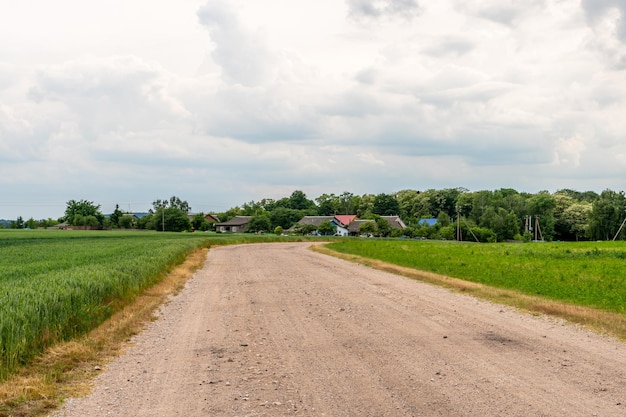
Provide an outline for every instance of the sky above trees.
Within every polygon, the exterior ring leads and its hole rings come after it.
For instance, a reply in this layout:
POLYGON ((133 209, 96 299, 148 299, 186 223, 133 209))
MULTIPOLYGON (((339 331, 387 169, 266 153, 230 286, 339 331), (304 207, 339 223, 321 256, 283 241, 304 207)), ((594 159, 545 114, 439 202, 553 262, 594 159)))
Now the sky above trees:
POLYGON ((621 0, 439 0, 322 0, 311 2, 287 0, 247 1, 189 0, 84 2, 76 0, 1 2, 0 11, 0 218, 60 217, 69 199, 97 201, 107 213, 118 204, 122 210, 147 211, 155 198, 181 195, 195 211, 222 211, 246 201, 282 197, 299 188, 312 198, 325 193, 391 193, 404 189, 464 187, 470 190, 490 190, 505 187, 530 192, 568 188, 579 190, 625 189, 626 157, 626 4, 621 0))

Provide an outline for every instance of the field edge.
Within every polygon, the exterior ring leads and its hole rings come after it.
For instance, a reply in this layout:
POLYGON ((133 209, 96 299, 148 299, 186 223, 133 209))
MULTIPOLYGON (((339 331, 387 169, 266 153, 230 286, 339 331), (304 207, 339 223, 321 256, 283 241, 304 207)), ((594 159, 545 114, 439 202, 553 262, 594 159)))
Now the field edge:
POLYGON ((492 287, 482 284, 425 271, 410 268, 356 255, 340 253, 329 248, 325 245, 312 245, 310 250, 323 254, 366 266, 375 269, 423 282, 443 287, 456 292, 471 295, 488 301, 513 307, 530 314, 543 314, 548 316, 565 320, 573 324, 581 326, 600 334, 626 341, 626 316, 597 309, 562 302, 536 296, 530 296, 517 291, 492 287))
POLYGON ((156 310, 163 304, 168 302, 168 298, 181 290, 194 273, 204 265, 209 248, 201 247, 189 253, 183 262, 175 266, 166 273, 165 277, 153 286, 148 288, 131 303, 127 305, 85 336, 50 347, 31 364, 20 369, 13 375, 0 383, 0 417, 37 417, 45 415, 58 408, 66 398, 86 395, 90 392, 92 381, 104 366, 121 353, 130 343, 131 337, 141 332, 145 325, 154 319, 156 310))

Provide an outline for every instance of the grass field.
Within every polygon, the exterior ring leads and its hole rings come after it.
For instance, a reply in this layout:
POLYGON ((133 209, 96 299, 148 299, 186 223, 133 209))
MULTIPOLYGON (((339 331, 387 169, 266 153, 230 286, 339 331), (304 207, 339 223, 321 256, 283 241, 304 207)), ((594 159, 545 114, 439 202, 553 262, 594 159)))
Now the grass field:
POLYGON ((338 252, 375 259, 402 266, 436 273, 499 288, 511 289, 526 294, 622 314, 626 314, 626 242, 612 242, 500 244, 484 244, 432 241, 388 240, 361 239, 332 243, 326 247, 338 252))
POLYGON ((0 379, 4 378, 21 365, 27 362, 46 347, 62 340, 67 340, 84 333, 100 324, 113 313, 160 279, 168 269, 183 261, 187 254, 197 248, 213 245, 277 240, 281 237, 245 235, 221 235, 201 233, 177 233, 94 231, 8 231, 0 231, 0 379))

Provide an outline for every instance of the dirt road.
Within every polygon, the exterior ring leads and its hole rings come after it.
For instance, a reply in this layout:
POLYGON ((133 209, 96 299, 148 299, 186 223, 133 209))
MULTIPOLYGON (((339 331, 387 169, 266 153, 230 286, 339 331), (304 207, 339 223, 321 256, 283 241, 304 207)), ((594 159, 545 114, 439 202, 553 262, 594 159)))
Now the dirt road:
POLYGON ((210 250, 205 267, 190 280, 185 289, 160 311, 160 318, 135 340, 135 344, 102 372, 90 397, 69 400, 58 416, 344 416, 616 416, 626 417, 626 345, 550 319, 532 316, 387 273, 376 271, 309 251, 307 242, 222 247, 210 250))

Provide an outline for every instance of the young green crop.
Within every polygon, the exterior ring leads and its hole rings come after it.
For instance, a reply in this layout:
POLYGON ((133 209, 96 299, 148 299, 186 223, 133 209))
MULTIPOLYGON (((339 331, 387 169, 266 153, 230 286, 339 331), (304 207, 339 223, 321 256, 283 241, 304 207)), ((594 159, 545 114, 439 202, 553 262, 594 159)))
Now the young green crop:
POLYGON ((277 236, 240 235, 201 233, 177 233, 94 231, 0 231, 0 379, 57 341, 66 340, 86 332, 99 324, 114 312, 157 281, 168 268, 183 261, 187 253, 201 246, 241 243, 253 241, 273 241, 285 239, 277 236))
POLYGON ((436 241, 384 240, 353 240, 329 244, 329 248, 339 252, 371 258, 407 267, 436 273, 501 288, 513 289, 529 295, 539 295, 547 298, 619 313, 626 313, 626 242, 537 243, 521 244, 482 244, 436 241))

